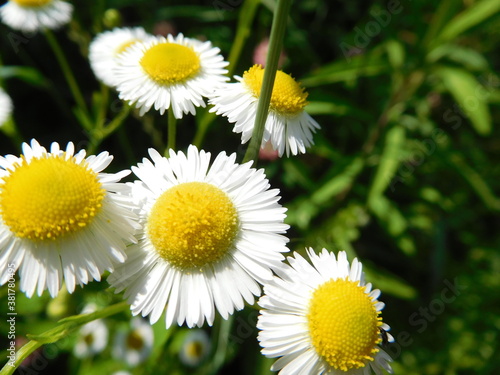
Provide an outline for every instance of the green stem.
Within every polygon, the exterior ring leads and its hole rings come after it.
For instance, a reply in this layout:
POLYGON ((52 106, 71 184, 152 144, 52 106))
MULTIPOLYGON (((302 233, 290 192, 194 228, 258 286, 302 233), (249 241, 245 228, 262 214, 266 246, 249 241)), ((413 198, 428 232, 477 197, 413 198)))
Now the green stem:
POLYGON ((122 125, 124 121, 128 116, 130 112, 132 107, 125 103, 123 103, 123 107, 122 108, 118 114, 108 125, 104 127, 102 131, 103 133, 103 138, 105 138, 110 135, 118 128, 122 125))
POLYGON ((106 126, 100 125, 98 123, 98 127, 91 132, 91 136, 90 145, 87 149, 87 152, 89 155, 95 153, 98 147, 103 140, 113 133, 122 125, 124 121, 128 116, 131 110, 131 107, 125 103, 123 103, 123 107, 113 120, 106 126))
POLYGON ((234 316, 230 315, 227 320, 223 319, 219 316, 216 319, 216 323, 218 330, 215 353, 214 351, 211 362, 207 366, 205 370, 200 373, 205 374, 213 375, 217 374, 226 361, 230 334, 233 324, 234 320, 234 316))
POLYGON ((20 134, 12 116, 0 127, 0 130, 4 132, 11 140, 14 145, 19 148, 20 147, 23 140, 22 136, 20 134))
POLYGON ((378 119, 374 127, 371 131, 367 139, 362 147, 362 153, 365 155, 370 155, 383 132, 384 128, 392 121, 396 121, 399 117, 406 107, 406 102, 417 89, 419 88, 426 77, 424 73, 418 69, 409 74, 405 80, 401 84, 399 88, 394 90, 383 112, 378 119))
POLYGON ((0 375, 11 375, 20 366, 23 361, 37 349, 46 344, 54 343, 70 334, 83 325, 92 321, 114 315, 127 310, 129 307, 128 303, 125 301, 107 307, 99 311, 92 313, 72 316, 58 321, 59 325, 39 335, 28 335, 30 341, 19 349, 16 354, 16 358, 13 364, 15 366, 11 366, 9 362, 0 370, 0 375))
MULTIPOLYGON (((232 44, 228 59, 229 63, 228 70, 228 76, 232 77, 236 68, 244 46, 247 39, 251 32, 251 26, 254 20, 257 8, 260 3, 260 0, 246 0, 243 5, 239 14, 238 23, 235 38, 232 44)), ((200 118, 195 136, 192 143, 198 147, 201 147, 207 132, 210 126, 217 116, 213 113, 205 112, 200 118)))
POLYGON ((266 69, 265 67, 263 82, 260 94, 252 137, 246 153, 242 162, 252 161, 256 162, 261 145, 273 87, 283 42, 284 35, 286 28, 288 15, 292 0, 278 0, 277 8, 273 18, 269 44, 268 55, 266 61, 266 69))
POLYGON ((167 147, 165 151, 165 155, 168 156, 168 152, 170 149, 175 150, 176 148, 176 124, 177 120, 175 117, 172 109, 171 109, 169 110, 168 111, 168 134, 167 147))
POLYGON ((204 114, 200 116, 200 119, 198 123, 197 130, 195 136, 193 140, 193 144, 195 145, 199 148, 201 148, 203 142, 207 131, 211 124, 215 119, 217 117, 215 113, 205 112, 204 114))
POLYGON ((239 14, 239 19, 236 32, 235 38, 230 51, 228 61, 231 63, 228 67, 228 75, 231 77, 234 73, 234 71, 237 65, 243 49, 245 43, 248 37, 251 33, 251 26, 253 22, 257 8, 260 3, 260 0, 246 0, 239 14))
POLYGON ((49 44, 53 51, 60 66, 76 103, 79 108, 79 112, 80 112, 85 116, 87 121, 82 122, 82 126, 87 129, 91 122, 89 113, 82 94, 68 62, 55 36, 51 30, 47 29, 44 32, 44 33, 49 44))
POLYGON ((101 88, 100 101, 97 115, 96 120, 96 126, 102 126, 105 122, 108 105, 109 99, 109 91, 110 91, 109 87, 103 84, 101 84, 101 88))

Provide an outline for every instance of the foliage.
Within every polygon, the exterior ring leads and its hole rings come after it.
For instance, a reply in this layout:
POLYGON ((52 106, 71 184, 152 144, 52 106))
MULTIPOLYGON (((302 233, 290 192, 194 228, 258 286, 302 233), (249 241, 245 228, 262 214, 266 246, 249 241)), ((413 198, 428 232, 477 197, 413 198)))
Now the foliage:
MULTIPOLYGON (((384 317, 397 341, 386 349, 393 356, 395 374, 492 374, 500 368, 500 300, 498 296, 500 265, 500 217, 500 132, 495 125, 500 119, 499 33, 500 4, 497 0, 445 1, 351 1, 305 0, 292 3, 283 46, 287 58, 282 68, 302 82, 310 94, 307 110, 323 127, 315 136, 315 145, 305 155, 259 162, 274 186, 279 188, 288 212, 290 250, 303 252, 305 247, 347 251, 351 260, 356 256, 363 262, 367 279, 383 292, 384 317)), ((19 153, 20 140, 35 138, 42 144, 73 141, 79 149, 106 150, 115 156, 113 169, 128 168, 145 156, 148 147, 166 148, 166 120, 152 111, 142 118, 124 111, 115 93, 99 86, 87 63, 88 44, 95 34, 116 25, 142 25, 150 32, 168 28, 192 37, 208 38, 228 58, 236 40, 244 44, 237 62, 229 60, 234 74, 240 75, 252 65, 252 51, 269 34, 275 1, 261 0, 252 15, 251 0, 181 1, 75 1, 75 18, 69 26, 56 34, 91 112, 82 114, 43 35, 22 35, 0 24, 1 54, 0 79, 15 103, 14 120, 20 136, 0 137, 1 154, 19 153)), ((221 373, 266 374, 271 362, 259 354, 255 326, 257 305, 236 313, 232 320, 207 329, 213 342, 210 359, 192 372, 199 374, 221 373)), ((105 283, 92 283, 85 288, 50 300, 46 295, 29 299, 18 293, 18 335, 39 334, 56 326, 57 319, 79 313, 82 306, 92 300, 103 307, 122 298, 107 293, 105 283)), ((178 149, 185 149, 194 138, 206 151, 234 153, 242 160, 246 147, 223 118, 215 118, 200 110, 200 116, 183 118, 177 134, 178 149)), ((79 361, 70 354, 76 335, 39 349, 31 368, 41 373, 99 374, 123 368, 105 352, 90 360, 79 361)), ((145 367, 134 368, 131 373, 187 373, 188 369, 177 360, 176 337, 184 328, 165 331, 162 321, 154 326, 156 337, 153 354, 145 367)), ((127 318, 126 312, 106 319, 112 331, 127 318)), ((0 288, 2 313, 6 307, 7 288, 0 288)), ((7 332, 7 322, 0 320, 0 332, 7 332)))

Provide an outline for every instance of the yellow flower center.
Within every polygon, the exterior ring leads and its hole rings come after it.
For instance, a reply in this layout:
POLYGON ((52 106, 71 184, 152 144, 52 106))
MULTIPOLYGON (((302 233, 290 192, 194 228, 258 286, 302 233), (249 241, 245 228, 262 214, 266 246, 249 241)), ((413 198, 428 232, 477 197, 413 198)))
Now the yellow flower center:
POLYGON ((23 157, 21 162, 10 175, 6 176, 0 186, 0 213, 3 221, 17 237, 25 238, 36 241, 59 238, 68 234, 79 231, 90 223, 101 208, 105 193, 96 173, 83 164, 76 164, 74 157, 65 160, 64 154, 60 156, 52 155, 37 159, 33 159, 28 163, 23 157))
MULTIPOLYGON (((270 109, 279 113, 282 115, 294 116, 301 112, 307 104, 306 98, 307 100, 308 93, 289 75, 281 71, 277 70, 270 103, 270 109)), ((260 95, 264 74, 264 69, 259 65, 255 65, 243 74, 243 80, 250 89, 253 94, 257 99, 260 95)))
POLYGON ((193 49, 179 44, 166 42, 155 45, 148 49, 140 60, 140 64, 149 77, 160 85, 170 85, 184 82, 196 75, 200 69, 200 59, 193 49))
POLYGON ((321 285, 313 292, 309 307, 308 315, 309 329, 312 343, 316 351, 332 368, 343 371, 347 371, 351 369, 364 367, 368 361, 373 361, 375 355, 379 350, 376 345, 381 341, 378 327, 383 325, 373 302, 365 290, 365 286, 359 286, 357 282, 350 281, 346 279, 337 279, 328 281, 321 285))
POLYGON ((115 56, 117 56, 123 52, 132 45, 139 41, 138 39, 132 39, 130 40, 125 42, 119 45, 117 49, 116 47, 115 53, 115 56))
POLYGON ((27 7, 42 7, 52 2, 54 0, 12 0, 20 6, 27 7))
POLYGON ((186 346, 186 350, 185 351, 188 357, 194 359, 200 359, 204 351, 204 346, 202 342, 196 341, 191 341, 193 342, 189 342, 186 346))
POLYGON ((88 333, 83 337, 83 341, 89 346, 91 346, 94 342, 94 334, 92 333, 88 333))
POLYGON ((142 334, 137 330, 134 330, 127 335, 126 344, 127 348, 129 348, 135 350, 139 350, 143 348, 144 346, 144 342, 142 334))
POLYGON ((177 185, 164 192, 154 204, 148 217, 147 230, 150 239, 158 254, 172 265, 181 269, 200 268, 218 260, 231 250, 239 229, 239 222, 236 208, 225 192, 211 184, 200 182, 190 182, 177 185))

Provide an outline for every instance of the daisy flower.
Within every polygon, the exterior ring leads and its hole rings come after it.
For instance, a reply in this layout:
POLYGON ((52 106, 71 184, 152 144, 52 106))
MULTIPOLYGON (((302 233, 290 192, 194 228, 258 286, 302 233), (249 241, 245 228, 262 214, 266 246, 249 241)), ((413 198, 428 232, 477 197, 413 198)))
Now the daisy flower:
POLYGON ((191 329, 186 335, 184 339, 179 353, 179 357, 182 363, 190 367, 196 367, 200 365, 207 357, 210 352, 211 346, 210 339, 205 331, 201 329, 191 329))
POLYGON ((242 310, 245 302, 252 304, 255 296, 261 295, 259 283, 272 279, 272 270, 281 266, 288 239, 282 235, 289 227, 283 223, 286 209, 278 204, 278 189, 269 190, 269 184, 262 170, 250 168, 251 162, 242 165, 235 163, 236 153, 228 156, 223 152, 218 155, 210 166, 210 154, 190 146, 187 153, 170 151, 170 158, 162 157, 157 151, 150 149, 149 154, 153 162, 146 159, 132 170, 140 180, 136 181, 132 190, 133 198, 141 208, 139 215, 144 231, 138 235, 139 243, 127 249, 128 258, 108 279, 117 292, 126 289, 124 296, 130 302, 133 315, 149 316, 151 323, 157 322, 166 307, 166 326, 170 327, 174 321, 181 326, 185 321, 188 327, 202 326, 205 320, 212 326, 216 309, 225 319, 236 310, 242 310))
POLYGON ((5 124, 6 121, 8 120, 12 113, 13 107, 12 101, 10 97, 4 90, 0 88, 0 127, 5 124))
POLYGON ((137 27, 133 28, 118 28, 98 34, 89 45, 89 59, 92 70, 98 79, 108 86, 113 87, 115 82, 114 71, 117 65, 117 59, 120 54, 136 42, 141 41, 145 41, 153 36, 145 31, 142 27, 137 27))
MULTIPOLYGON (((306 152, 306 148, 313 144, 313 133, 320 127, 316 121, 305 112, 307 94, 301 86, 289 75, 279 70, 277 70, 261 146, 264 147, 267 142, 271 142, 273 149, 278 150, 280 158, 286 151, 287 157, 291 153, 295 155, 306 152)), ((254 127, 255 119, 265 69, 258 65, 254 65, 240 77, 233 77, 239 82, 233 83, 228 83, 217 89, 209 101, 214 106, 210 111, 228 118, 228 122, 235 123, 233 131, 241 134, 241 143, 246 143, 251 138, 254 127)))
POLYGON ((6 155, 0 158, 0 284, 4 284, 8 277, 7 267, 19 271, 21 289, 30 298, 36 289, 39 296, 46 288, 54 298, 65 282, 69 293, 73 292, 76 284, 83 285, 93 279, 98 281, 105 270, 112 271, 114 262, 123 262, 126 257, 124 251, 126 244, 135 241, 133 233, 137 227, 128 199, 122 195, 129 188, 118 181, 130 172, 125 170, 115 174, 100 173, 110 164, 112 157, 106 152, 85 158, 85 150, 75 153, 74 144, 69 142, 64 152, 57 143, 53 142, 49 153, 33 139, 30 145, 23 143, 23 156, 6 155))
POLYGON ((128 364, 129 366, 134 367, 141 363, 148 358, 152 351, 154 340, 154 335, 152 327, 143 318, 133 318, 130 323, 131 325, 131 330, 127 331, 118 331, 113 348, 113 357, 120 360, 128 364))
POLYGON ((339 252, 338 259, 325 249, 318 255, 310 248, 307 252, 312 265, 296 252, 293 257, 288 257, 289 266, 285 264, 273 281, 264 286, 264 294, 258 302, 262 308, 257 325, 260 330, 258 337, 264 355, 271 358, 280 357, 273 365, 271 369, 281 375, 290 374, 370 375, 372 370, 377 374, 381 374, 383 369, 392 373, 389 363, 392 359, 379 346, 385 336, 390 342, 394 341, 393 337, 386 332, 390 329, 388 325, 382 322, 381 314, 384 304, 378 301, 380 291, 365 283, 361 263, 355 259, 350 266, 345 252, 339 252))
POLYGON ((162 114, 171 107, 175 117, 179 119, 186 113, 195 114, 195 107, 205 107, 204 97, 212 93, 215 88, 229 79, 224 74, 228 73, 224 67, 228 65, 220 54, 219 48, 212 47, 211 41, 203 42, 185 37, 180 33, 176 38, 169 34, 166 38, 158 35, 148 42, 134 44, 120 55, 115 73, 117 90, 121 99, 125 100, 139 108, 141 116, 153 107, 162 114))
MULTIPOLYGON (((80 328, 78 338, 73 350, 74 354, 77 358, 88 358, 103 351, 106 347, 108 342, 108 329, 105 323, 100 319, 92 321, 84 325, 80 328)), ((96 311, 96 306, 92 304, 87 306, 82 312, 82 314, 88 314, 96 311)))
POLYGON ((63 25, 68 23, 71 19, 73 9, 72 5, 66 2, 58 0, 10 0, 0 8, 0 16, 3 22, 13 29, 29 32, 33 32, 45 29, 56 29, 63 25))

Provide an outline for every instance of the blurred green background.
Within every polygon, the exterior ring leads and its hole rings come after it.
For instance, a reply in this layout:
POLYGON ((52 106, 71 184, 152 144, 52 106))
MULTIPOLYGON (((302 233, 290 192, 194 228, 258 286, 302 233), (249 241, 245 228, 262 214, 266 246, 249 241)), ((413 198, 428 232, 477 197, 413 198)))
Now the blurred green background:
MULTIPOLYGON (((361 1, 306 0, 293 2, 284 44, 285 59, 282 69, 302 82, 309 93, 308 111, 323 128, 315 135, 315 145, 304 155, 258 163, 265 169, 273 187, 281 189, 282 204, 288 208, 290 250, 302 252, 308 247, 347 251, 350 259, 356 256, 363 262, 367 280, 382 291, 384 321, 390 325, 397 342, 385 348, 394 359, 395 374, 496 374, 500 372, 500 131, 496 125, 500 120, 500 4, 499 0, 387 1, 361 1)), ((261 0, 253 19, 249 19, 249 3, 241 0, 173 1, 77 1, 72 23, 56 33, 88 103, 98 100, 100 90, 87 61, 88 44, 97 33, 115 26, 142 26, 151 33, 180 32, 187 36, 210 40, 228 58, 239 22, 251 22, 241 57, 234 67, 234 73, 240 75, 252 65, 255 47, 269 35, 275 0, 261 0)), ((90 141, 72 112, 72 98, 57 63, 43 35, 24 35, 0 24, 0 80, 14 102, 14 120, 24 141, 34 138, 47 147, 52 141, 73 142, 80 148, 86 148, 90 141)), ((226 352, 216 365, 208 361, 198 368, 185 368, 176 357, 175 337, 182 329, 166 333, 162 322, 155 325, 156 338, 153 359, 143 367, 129 370, 133 373, 266 374, 271 361, 260 356, 256 335, 256 310, 250 307, 235 314, 226 352)), ((29 300, 18 292, 18 335, 38 333, 55 325, 58 318, 79 312, 84 303, 92 300, 105 305, 120 298, 101 293, 107 285, 95 283, 52 302, 46 295, 29 300)), ((142 119, 133 113, 118 130, 96 147, 116 156, 111 168, 126 169, 147 155, 148 147, 164 148, 166 141, 166 120, 152 111, 142 119)), ((82 364, 71 355, 75 334, 53 349, 44 368, 30 373, 104 374, 120 369, 107 350, 82 364)), ((240 161, 246 148, 224 118, 214 119, 201 146, 216 155, 219 151, 236 152, 240 161)), ((187 115, 178 126, 178 149, 185 149, 193 138, 200 121, 187 115)), ((19 145, 0 132, 0 154, 19 153, 19 145)), ((107 112, 111 119, 121 106, 114 92, 107 112)), ((107 319, 111 330, 127 319, 125 315, 107 319)), ((6 286, 0 288, 2 314, 6 306, 6 286)), ((222 332, 207 329, 217 349, 216 336, 222 332)), ((0 319, 0 332, 7 331, 6 319, 0 319)))

